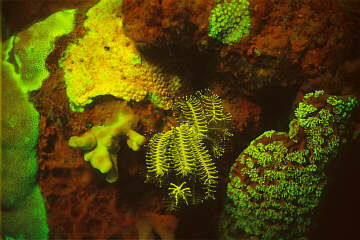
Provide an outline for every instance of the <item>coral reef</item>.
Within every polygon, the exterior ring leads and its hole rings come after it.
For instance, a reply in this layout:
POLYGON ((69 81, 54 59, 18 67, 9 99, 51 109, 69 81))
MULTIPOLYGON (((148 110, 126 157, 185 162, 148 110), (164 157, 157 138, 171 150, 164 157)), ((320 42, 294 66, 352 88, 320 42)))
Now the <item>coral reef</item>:
POLYGON ((225 111, 231 113, 232 117, 232 123, 237 131, 235 132, 241 133, 245 131, 253 131, 259 128, 260 124, 262 111, 261 107, 258 102, 255 101, 246 96, 238 95, 233 95, 234 91, 224 84, 220 85, 218 84, 213 84, 211 87, 218 96, 223 100, 223 104, 225 111))
POLYGON ((237 239, 240 235, 242 239, 284 239, 305 238, 309 232, 314 211, 318 206, 327 181, 325 170, 326 164, 336 156, 341 145, 347 141, 352 131, 351 116, 358 101, 353 97, 340 97, 326 94, 322 91, 316 91, 305 95, 295 111, 295 117, 289 124, 289 132, 266 131, 254 140, 250 144, 240 155, 232 167, 229 175, 230 181, 227 186, 227 196, 229 200, 225 207, 223 218, 221 223, 224 236, 237 239))
MULTIPOLYGON (((112 0, 36 1, 3 1, 2 38, 13 42, 13 49, 7 57, 17 73, 34 72, 23 79, 31 81, 43 74, 37 86, 31 86, 29 97, 41 119, 23 121, 29 101, 15 106, 22 98, 22 93, 7 98, 11 88, 3 81, 4 111, 17 117, 3 119, 3 134, 12 129, 16 142, 3 138, 2 179, 3 189, 2 223, 7 230, 2 237, 22 237, 20 232, 35 236, 31 231, 43 234, 49 230, 49 239, 134 239, 138 238, 171 239, 260 238, 253 235, 297 236, 316 225, 309 239, 356 239, 351 234, 357 232, 355 211, 359 201, 353 192, 357 185, 357 149, 360 133, 360 121, 352 122, 353 115, 344 128, 336 122, 353 105, 345 95, 360 97, 360 40, 358 14, 359 5, 356 0, 330 1, 248 0, 247 10, 221 16, 216 12, 243 0, 112 0), (178 158, 172 162, 160 158, 158 176, 152 171, 150 182, 144 182, 147 164, 144 150, 132 151, 126 144, 126 133, 110 137, 109 127, 116 122, 119 110, 131 107, 131 129, 150 140, 149 146, 165 136, 162 146, 175 145, 172 149, 159 147, 161 157, 175 149, 171 156, 187 156, 186 160, 178 158), (223 112, 231 112, 234 136, 228 142, 223 141, 214 149, 224 131, 214 130, 209 111, 204 113, 207 123, 198 115, 196 122, 189 112, 187 101, 197 109, 196 99, 203 103, 197 95, 190 98, 189 93, 206 88, 211 88, 222 101, 223 112), (70 19, 67 30, 52 39, 40 38, 31 40, 25 29, 37 22, 44 20, 53 13, 68 8, 70 19), (106 182, 103 174, 83 160, 84 150, 69 147, 68 141, 70 137, 84 135, 87 147, 96 143, 90 163, 102 153, 114 172, 118 173, 116 182, 106 182), (204 177, 204 167, 192 162, 193 152, 180 153, 179 149, 187 149, 196 135, 209 155, 214 178, 204 177), (265 205, 266 212, 255 207, 260 195, 276 207, 280 198, 290 200, 286 206, 282 201, 278 210, 265 205), (221 29, 220 21, 236 27, 241 16, 245 16, 243 34, 237 35, 233 28, 221 29), (246 205, 231 216, 238 199, 226 199, 228 183, 228 195, 244 197, 246 205), (289 113, 295 102, 303 102, 293 116, 287 133, 289 113), (266 129, 280 129, 285 132, 268 132, 248 146, 249 141, 266 129), (217 226, 225 200, 227 205, 220 232, 216 236, 217 226), (264 168, 268 172, 266 187, 261 193, 255 187, 261 185, 264 168), (163 214, 168 207, 187 206, 172 214, 163 214), (336 161, 326 161, 328 155, 334 153, 335 148, 340 154, 336 161), (303 99, 306 92, 323 89, 332 96, 318 92, 303 99), (202 202, 208 189, 216 199, 202 202), (26 166, 20 161, 27 152, 30 160, 26 166), (185 95, 189 97, 173 102, 173 95, 185 95), (37 128, 32 125, 39 121, 39 137, 36 145, 37 128), (202 183, 216 181, 216 189, 202 183), (280 169, 286 158, 291 159, 285 169, 280 169), (299 178, 290 175, 297 171, 304 171, 299 178), (342 145, 341 140, 351 138, 356 140, 342 145), (278 181, 286 185, 286 190, 277 188, 278 181), (278 212, 289 218, 277 220, 278 212), (237 221, 239 215, 244 215, 250 210, 249 215, 237 221), (217 151, 221 154, 221 160, 214 159, 217 151), (16 43, 12 35, 22 36, 16 43), (106 138, 111 147, 104 147, 106 138), (265 218, 270 224, 263 228, 265 218), (163 186, 157 189, 151 182, 163 186), (116 172, 112 160, 118 164, 116 172), (348 107, 340 102, 350 102, 348 107)), ((62 21, 53 21, 53 26, 62 25, 62 21)), ((3 79, 9 72, 3 67, 3 79)), ((30 90, 22 86, 22 92, 30 90)), ((25 82, 19 78, 17 84, 25 82)))
POLYGON ((143 59, 131 39, 125 36, 123 29, 122 16, 120 12, 122 1, 116 0, 103 0, 98 3, 88 10, 84 24, 86 32, 84 37, 69 45, 64 56, 60 61, 60 65, 64 70, 64 77, 66 85, 66 90, 70 103, 71 108, 76 111, 83 111, 85 106, 93 101, 96 96, 109 95, 129 101, 131 100, 138 101, 145 99, 148 94, 155 96, 149 100, 155 99, 157 104, 165 109, 170 107, 172 102, 171 99, 180 87, 180 79, 176 76, 163 72, 162 70, 143 59), (106 28, 104 28, 104 22, 106 22, 106 28))

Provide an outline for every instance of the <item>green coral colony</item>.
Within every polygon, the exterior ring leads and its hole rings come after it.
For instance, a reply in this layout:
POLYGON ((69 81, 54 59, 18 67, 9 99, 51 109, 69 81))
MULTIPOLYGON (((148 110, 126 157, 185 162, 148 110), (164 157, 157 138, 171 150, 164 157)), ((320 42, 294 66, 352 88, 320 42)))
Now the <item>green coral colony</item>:
POLYGON ((233 0, 229 1, 225 1, 222 3, 218 3, 216 7, 211 11, 209 18, 209 29, 208 34, 209 36, 222 42, 223 44, 230 45, 235 43, 249 33, 249 29, 251 25, 251 21, 250 14, 248 8, 250 3, 246 0, 233 0))
POLYGON ((272 131, 267 131, 254 140, 250 144, 239 156, 231 169, 230 176, 230 181, 227 187, 228 202, 225 207, 225 213, 232 218, 223 221, 229 228, 228 237, 235 233, 241 232, 245 235, 244 239, 303 239, 309 230, 314 209, 319 205, 319 201, 326 184, 325 166, 328 161, 336 156, 339 146, 346 141, 348 122, 352 111, 356 105, 356 99, 352 97, 339 97, 328 95, 321 91, 317 91, 306 95, 295 111, 295 117, 289 124, 289 133, 272 131))

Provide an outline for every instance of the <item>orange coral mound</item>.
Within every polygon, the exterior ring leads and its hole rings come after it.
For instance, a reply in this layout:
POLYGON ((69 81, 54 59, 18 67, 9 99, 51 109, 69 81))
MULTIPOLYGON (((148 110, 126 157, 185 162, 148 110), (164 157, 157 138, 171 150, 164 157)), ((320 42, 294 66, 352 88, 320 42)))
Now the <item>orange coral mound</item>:
POLYGON ((124 19, 124 28, 127 35, 138 43, 154 45, 158 44, 164 41, 171 43, 177 42, 194 44, 198 45, 208 38, 208 19, 211 9, 216 6, 216 2, 206 0, 190 1, 168 0, 159 1, 155 0, 124 0, 122 8, 124 19))

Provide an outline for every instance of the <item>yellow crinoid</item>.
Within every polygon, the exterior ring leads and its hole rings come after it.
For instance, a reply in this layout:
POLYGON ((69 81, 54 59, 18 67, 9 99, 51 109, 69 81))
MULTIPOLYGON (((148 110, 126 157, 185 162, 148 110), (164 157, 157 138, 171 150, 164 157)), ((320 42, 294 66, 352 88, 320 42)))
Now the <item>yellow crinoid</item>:
POLYGON ((191 191, 189 187, 183 187, 186 183, 187 182, 183 182, 178 186, 173 183, 170 183, 170 187, 168 189, 170 198, 175 200, 175 205, 177 206, 179 205, 179 201, 183 200, 186 204, 187 205, 188 205, 188 201, 187 198, 192 196, 191 191))
MULTIPOLYGON (((179 98, 175 101, 173 108, 180 124, 169 131, 155 134, 151 139, 149 143, 149 150, 146 156, 147 174, 147 179, 157 184, 161 187, 168 186, 169 195, 173 203, 171 205, 177 207, 180 203, 178 198, 184 195, 175 196, 176 193, 181 194, 181 190, 189 196, 192 196, 191 204, 195 204, 201 202, 205 199, 215 199, 215 190, 218 179, 218 171, 214 159, 220 157, 224 153, 226 141, 231 137, 230 126, 231 115, 223 110, 221 99, 209 89, 204 91, 199 91, 192 95, 179 98), (185 184, 185 179, 191 184, 191 188, 182 188, 185 184), (173 183, 178 183, 183 182, 178 186, 173 183)), ((183 199, 187 206, 189 204, 188 200, 183 199)))

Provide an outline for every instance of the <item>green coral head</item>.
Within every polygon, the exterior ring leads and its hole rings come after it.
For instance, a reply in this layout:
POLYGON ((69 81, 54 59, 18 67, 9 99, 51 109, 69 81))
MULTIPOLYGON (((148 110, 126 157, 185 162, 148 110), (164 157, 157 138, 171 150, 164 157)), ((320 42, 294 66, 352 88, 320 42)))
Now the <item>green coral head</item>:
POLYGON ((229 45, 233 44, 237 42, 242 38, 249 33, 249 29, 251 25, 251 19, 250 14, 248 8, 250 3, 246 0, 231 0, 230 2, 226 1, 220 3, 213 9, 211 11, 209 18, 209 28, 208 35, 211 37, 220 41, 224 44, 229 45))
POLYGON ((352 125, 349 120, 353 110, 357 104, 357 100, 353 97, 347 96, 334 96, 327 94, 321 90, 306 94, 294 112, 295 118, 289 123, 289 133, 270 131, 265 132, 254 140, 250 144, 239 156, 231 169, 229 176, 230 181, 227 187, 227 196, 229 200, 225 207, 225 212, 230 224, 226 230, 234 235, 243 233, 247 235, 243 239, 305 239, 312 228, 311 223, 313 215, 321 200, 322 193, 326 186, 327 179, 325 169, 328 162, 336 157, 339 147, 349 139, 349 129, 352 125))

